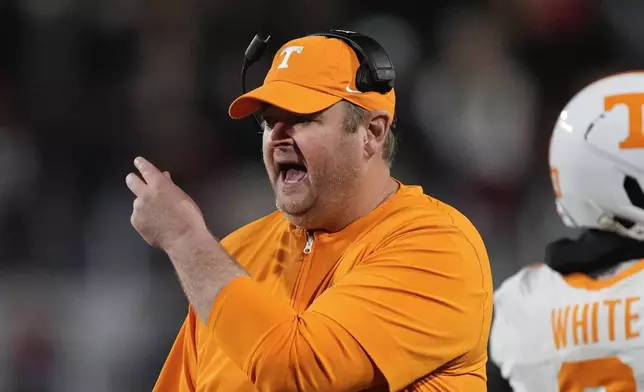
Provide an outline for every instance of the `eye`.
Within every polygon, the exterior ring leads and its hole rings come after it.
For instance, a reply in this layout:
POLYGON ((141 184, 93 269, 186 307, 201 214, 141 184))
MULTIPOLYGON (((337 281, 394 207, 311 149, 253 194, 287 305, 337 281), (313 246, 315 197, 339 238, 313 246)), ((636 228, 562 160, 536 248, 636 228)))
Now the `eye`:
POLYGON ((277 122, 277 121, 278 120, 273 117, 267 116, 260 116, 260 120, 261 126, 263 132, 268 132, 272 131, 272 130, 277 122))
POLYGON ((293 120, 293 124, 301 124, 306 125, 314 121, 314 119, 310 117, 306 116, 294 116, 293 120))
POLYGON ((260 117, 261 122, 263 127, 265 131, 270 131, 279 121, 290 126, 299 125, 307 125, 312 122, 316 121, 312 116, 304 115, 293 115, 285 117, 268 116, 265 115, 260 117))

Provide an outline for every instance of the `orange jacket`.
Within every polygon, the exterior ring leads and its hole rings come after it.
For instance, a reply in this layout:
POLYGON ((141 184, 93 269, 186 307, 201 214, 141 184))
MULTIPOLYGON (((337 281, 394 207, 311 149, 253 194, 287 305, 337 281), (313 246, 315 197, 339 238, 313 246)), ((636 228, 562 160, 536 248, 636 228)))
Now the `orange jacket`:
POLYGON ((455 209, 423 194, 422 188, 402 185, 396 194, 369 214, 336 233, 310 233, 292 226, 277 211, 234 232, 222 241, 224 248, 248 271, 252 278, 238 278, 225 287, 214 302, 207 326, 190 309, 159 377, 154 391, 244 392, 249 391, 356 391, 360 390, 455 391, 486 392, 487 347, 492 311, 492 281, 488 257, 482 240, 473 225, 455 209))

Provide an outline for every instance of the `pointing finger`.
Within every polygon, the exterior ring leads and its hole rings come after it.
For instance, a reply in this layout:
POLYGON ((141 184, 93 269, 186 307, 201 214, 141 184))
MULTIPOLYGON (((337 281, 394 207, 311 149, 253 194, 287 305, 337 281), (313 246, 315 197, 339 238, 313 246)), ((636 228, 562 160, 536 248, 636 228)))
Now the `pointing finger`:
POLYGON ((145 181, 149 184, 157 181, 160 176, 162 176, 161 172, 151 163, 145 159, 141 157, 137 157, 134 161, 135 166, 139 171, 145 181))

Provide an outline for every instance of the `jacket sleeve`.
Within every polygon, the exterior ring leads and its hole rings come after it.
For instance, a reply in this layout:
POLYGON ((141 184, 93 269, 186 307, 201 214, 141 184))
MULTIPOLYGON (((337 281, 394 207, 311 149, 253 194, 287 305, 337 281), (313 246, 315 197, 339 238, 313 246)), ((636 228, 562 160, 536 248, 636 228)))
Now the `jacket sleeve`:
POLYGON ((197 363, 197 357, 195 339, 195 324, 197 320, 194 310, 190 307, 188 314, 181 327, 159 376, 152 392, 171 391, 195 391, 195 386, 197 363))
POLYGON ((304 313, 298 314, 284 302, 274 298, 259 285, 248 278, 240 278, 230 283, 215 300, 207 325, 208 332, 214 335, 214 342, 241 368, 260 391, 284 391, 307 390, 342 391, 359 390, 378 384, 387 383, 390 390, 399 390, 432 371, 473 351, 480 352, 482 367, 487 359, 487 341, 491 316, 490 279, 486 278, 487 258, 480 260, 476 250, 460 232, 435 234, 424 230, 400 235, 366 258, 331 288, 327 289, 304 313))

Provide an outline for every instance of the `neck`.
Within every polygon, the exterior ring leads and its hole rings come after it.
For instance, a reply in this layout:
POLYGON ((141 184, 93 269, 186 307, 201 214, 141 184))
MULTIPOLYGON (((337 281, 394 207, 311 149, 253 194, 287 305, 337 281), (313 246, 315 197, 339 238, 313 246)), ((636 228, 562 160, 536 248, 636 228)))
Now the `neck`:
POLYGON ((336 232, 340 231, 355 221, 367 215, 396 193, 399 185, 390 175, 389 168, 375 176, 365 176, 364 180, 355 189, 350 198, 343 200, 339 200, 338 206, 334 206, 336 214, 329 214, 327 210, 315 217, 308 217, 305 223, 292 221, 295 225, 313 231, 336 232))

